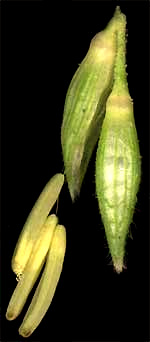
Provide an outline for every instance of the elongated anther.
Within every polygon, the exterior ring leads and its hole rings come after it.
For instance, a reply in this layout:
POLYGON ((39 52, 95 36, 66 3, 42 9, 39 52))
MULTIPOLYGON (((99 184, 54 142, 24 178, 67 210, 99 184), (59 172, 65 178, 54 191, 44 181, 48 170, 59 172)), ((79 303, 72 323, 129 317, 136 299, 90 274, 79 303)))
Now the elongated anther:
POLYGON ((40 234, 41 229, 48 215, 56 201, 57 200, 64 182, 64 174, 59 174, 54 175, 46 185, 41 193, 29 215, 22 230, 15 248, 13 255, 11 264, 12 266, 12 270, 18 275, 22 274, 30 256, 32 252, 33 247, 40 234))
POLYGON ((16 287, 11 298, 7 309, 6 316, 7 320, 12 320, 16 318, 20 313, 34 284, 40 272, 42 267, 45 260, 46 255, 50 247, 58 220, 54 214, 49 216, 41 230, 40 237, 37 241, 34 246, 30 257, 25 267, 23 274, 16 287))
POLYGON ((45 268, 42 275, 40 282, 35 292, 34 296, 26 314, 22 323, 19 329, 19 334, 24 337, 30 336, 40 323, 48 309, 50 305, 52 300, 59 280, 62 270, 66 247, 66 231, 63 225, 57 225, 52 242, 51 247, 48 254, 45 268))

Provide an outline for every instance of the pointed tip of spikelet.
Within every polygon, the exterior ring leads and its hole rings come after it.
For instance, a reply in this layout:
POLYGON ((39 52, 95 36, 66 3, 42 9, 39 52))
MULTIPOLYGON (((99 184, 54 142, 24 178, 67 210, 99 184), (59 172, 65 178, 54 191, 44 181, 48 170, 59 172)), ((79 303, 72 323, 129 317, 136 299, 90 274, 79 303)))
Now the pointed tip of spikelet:
POLYGON ((120 274, 123 270, 124 267, 123 262, 122 260, 115 260, 113 263, 115 271, 116 271, 116 273, 120 274))
POLYGON ((120 6, 116 6, 115 13, 117 15, 121 13, 121 11, 120 6))

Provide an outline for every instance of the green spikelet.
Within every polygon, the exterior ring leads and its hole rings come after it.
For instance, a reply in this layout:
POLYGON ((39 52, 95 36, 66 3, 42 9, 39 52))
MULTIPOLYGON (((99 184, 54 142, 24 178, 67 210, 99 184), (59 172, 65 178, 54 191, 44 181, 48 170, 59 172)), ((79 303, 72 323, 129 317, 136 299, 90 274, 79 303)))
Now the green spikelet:
POLYGON ((100 211, 104 225, 109 248, 115 269, 119 273, 122 271, 124 260, 126 238, 131 221, 133 216, 137 193, 139 186, 141 170, 140 154, 134 118, 133 107, 133 103, 129 94, 125 66, 125 49, 126 41, 125 37, 126 19, 124 15, 120 11, 117 7, 118 24, 117 25, 117 54, 115 63, 114 78, 114 83, 112 91, 106 103, 106 114, 103 123, 97 151, 96 166, 96 189, 100 211))
POLYGON ((92 40, 87 54, 77 70, 72 80, 68 90, 65 103, 61 133, 61 139, 65 171, 69 189, 72 200, 73 200, 79 195, 81 187, 93 150, 98 139, 100 130, 104 116, 106 100, 112 88, 113 80, 113 75, 116 52, 115 14, 105 29, 96 35, 92 40))

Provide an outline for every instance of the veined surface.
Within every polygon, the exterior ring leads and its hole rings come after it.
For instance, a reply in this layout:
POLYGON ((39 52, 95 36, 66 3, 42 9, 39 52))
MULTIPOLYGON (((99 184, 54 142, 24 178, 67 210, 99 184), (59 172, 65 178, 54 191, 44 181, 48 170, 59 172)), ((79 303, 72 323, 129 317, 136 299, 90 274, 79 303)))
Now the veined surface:
POLYGON ((100 210, 105 228, 107 238, 112 257, 117 258, 121 255, 121 258, 123 258, 125 242, 129 226, 131 222, 136 201, 136 196, 138 189, 140 178, 140 157, 136 131, 133 120, 118 120, 118 118, 108 121, 107 116, 104 120, 102 133, 100 139, 97 153, 96 172, 96 181, 97 193, 100 210))
POLYGON ((89 49, 85 57, 73 77, 67 92, 64 109, 62 126, 61 129, 61 140, 65 172, 72 201, 78 196, 79 196, 82 183, 93 151, 99 136, 100 129, 103 121, 106 102, 106 100, 109 95, 113 85, 114 67, 117 48, 116 29, 116 15, 118 16, 116 10, 114 16, 110 21, 105 29, 95 35, 91 41, 89 49))

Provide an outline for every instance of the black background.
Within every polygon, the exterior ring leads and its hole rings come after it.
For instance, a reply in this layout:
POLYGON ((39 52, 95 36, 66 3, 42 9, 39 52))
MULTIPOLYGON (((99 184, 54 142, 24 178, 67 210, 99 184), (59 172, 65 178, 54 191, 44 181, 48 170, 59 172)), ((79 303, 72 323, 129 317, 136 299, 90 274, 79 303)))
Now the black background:
POLYGON ((33 295, 33 291, 25 307, 19 317, 11 323, 5 319, 5 313, 11 295, 16 285, 15 276, 11 269, 11 257, 21 229, 32 207, 48 180, 57 172, 63 172, 63 163, 60 140, 60 133, 65 97, 71 78, 87 52, 90 41, 96 33, 104 28, 114 13, 116 4, 120 4, 122 12, 126 14, 127 18, 128 41, 127 46, 127 67, 129 88, 131 96, 134 100, 135 119, 142 158, 142 178, 133 220, 131 227, 132 239, 128 239, 126 250, 126 260, 127 268, 120 276, 115 273, 111 264, 103 227, 99 213, 95 190, 95 150, 93 155, 83 184, 80 199, 72 205, 68 191, 67 184, 64 185, 59 201, 58 214, 60 223, 65 225, 67 232, 67 248, 63 271, 54 297, 50 308, 39 326, 28 341, 42 341, 47 333, 46 339, 53 341, 61 340, 68 341, 125 341, 132 340, 149 341, 149 204, 149 140, 149 110, 148 106, 149 88, 148 76, 149 64, 149 4, 145 2, 129 2, 119 1, 107 2, 74 1, 66 4, 38 2, 6 2, 2 9, 2 26, 3 48, 2 60, 3 82, 2 149, 2 273, 1 281, 2 285, 1 297, 2 303, 1 319, 2 323, 2 341, 24 341, 18 334, 18 329, 33 295))

